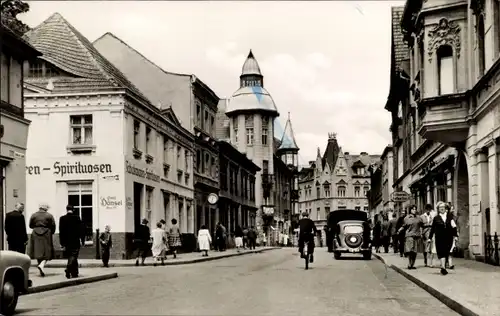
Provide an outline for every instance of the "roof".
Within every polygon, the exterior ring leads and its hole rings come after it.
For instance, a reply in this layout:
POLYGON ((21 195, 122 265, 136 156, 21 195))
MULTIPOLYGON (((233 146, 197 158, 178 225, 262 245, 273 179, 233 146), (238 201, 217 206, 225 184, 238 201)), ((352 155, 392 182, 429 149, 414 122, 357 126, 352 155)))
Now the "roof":
POLYGON ((288 118, 286 123, 284 132, 280 142, 280 146, 279 146, 278 150, 299 150, 299 148, 297 145, 292 125, 290 117, 290 111, 288 114, 288 118))
POLYGON ((2 44, 10 48, 11 51, 15 52, 17 56, 20 56, 25 59, 35 58, 42 55, 42 53, 18 35, 8 27, 2 23, 0 23, 0 37, 2 40, 2 44))
POLYGON ((269 93, 265 88, 257 86, 250 87, 243 87, 237 90, 232 96, 229 101, 226 112, 228 115, 235 112, 244 111, 264 111, 270 114, 275 116, 279 116, 279 113, 273 99, 269 93))
POLYGON ((66 86, 64 89, 80 89, 80 84, 84 83, 93 89, 103 88, 109 88, 113 89, 120 88, 128 90, 137 96, 147 101, 146 97, 115 67, 95 49, 89 40, 85 37, 58 13, 55 13, 42 23, 25 34, 25 39, 44 55, 39 57, 74 77, 78 77, 76 79, 66 78, 62 81, 58 79, 54 80, 54 90, 57 90, 60 83, 66 86))
POLYGON ((328 163, 330 167, 330 170, 334 168, 340 152, 340 148, 336 138, 336 134, 334 133, 330 133, 329 136, 327 146, 323 155, 322 160, 322 167, 323 167, 328 163))
POLYGON ((216 138, 222 140, 229 140, 230 136, 230 124, 228 116, 225 113, 228 101, 228 99, 220 99, 218 105, 218 109, 216 114, 215 135, 216 138))
POLYGON ((248 55, 246 60, 242 67, 242 76, 247 75, 262 75, 259 65, 253 54, 252 50, 250 50, 249 55, 248 55))

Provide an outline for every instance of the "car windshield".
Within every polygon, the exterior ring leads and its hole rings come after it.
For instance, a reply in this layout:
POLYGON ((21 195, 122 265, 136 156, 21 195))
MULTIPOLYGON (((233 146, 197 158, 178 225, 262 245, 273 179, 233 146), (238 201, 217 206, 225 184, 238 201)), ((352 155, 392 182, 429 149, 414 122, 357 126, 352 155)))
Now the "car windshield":
POLYGON ((344 227, 344 233, 347 234, 358 234, 363 232, 363 227, 358 225, 348 225, 344 227))

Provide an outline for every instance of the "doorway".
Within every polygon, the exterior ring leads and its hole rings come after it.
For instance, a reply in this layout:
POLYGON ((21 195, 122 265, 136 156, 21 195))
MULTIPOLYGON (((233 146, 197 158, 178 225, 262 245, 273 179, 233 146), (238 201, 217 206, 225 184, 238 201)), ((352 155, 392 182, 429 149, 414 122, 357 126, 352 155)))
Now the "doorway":
POLYGON ((137 233, 137 228, 140 226, 141 222, 141 214, 142 194, 144 185, 136 182, 134 182, 133 192, 133 196, 134 202, 133 200, 134 208, 134 224, 135 230, 137 233))
POLYGON ((459 238, 458 242, 459 254, 467 257, 469 250, 469 180, 468 169, 465 154, 461 152, 458 155, 458 160, 456 165, 455 180, 456 195, 455 210, 455 216, 457 216, 457 223, 459 231, 459 238))

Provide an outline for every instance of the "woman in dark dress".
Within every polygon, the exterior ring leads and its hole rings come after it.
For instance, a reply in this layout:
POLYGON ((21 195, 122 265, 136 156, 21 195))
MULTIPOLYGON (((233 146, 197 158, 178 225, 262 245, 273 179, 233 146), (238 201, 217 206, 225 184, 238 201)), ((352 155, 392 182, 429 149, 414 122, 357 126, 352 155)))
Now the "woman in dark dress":
POLYGON ((457 235, 457 227, 452 215, 447 212, 447 204, 443 202, 438 202, 437 207, 438 215, 434 217, 429 238, 430 242, 435 236, 435 243, 437 256, 441 263, 441 274, 445 275, 448 274, 446 267, 446 263, 448 258, 450 254, 450 250, 452 247, 454 239, 457 235))
POLYGON ((382 227, 380 219, 380 217, 378 214, 374 216, 373 238, 373 246, 375 247, 376 253, 379 253, 380 251, 379 249, 381 245, 381 239, 382 227))

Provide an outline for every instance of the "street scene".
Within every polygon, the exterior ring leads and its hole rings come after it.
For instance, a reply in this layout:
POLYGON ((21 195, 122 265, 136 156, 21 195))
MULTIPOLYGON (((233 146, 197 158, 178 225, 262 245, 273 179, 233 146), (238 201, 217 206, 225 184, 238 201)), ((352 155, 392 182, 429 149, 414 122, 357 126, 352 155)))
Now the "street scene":
POLYGON ((259 1, 209 1, 187 2, 157 1, 43 1, 1 0, 0 205, 0 315, 276 315, 418 315, 433 312, 441 315, 500 316, 500 0, 314 1, 275 2, 259 1))

